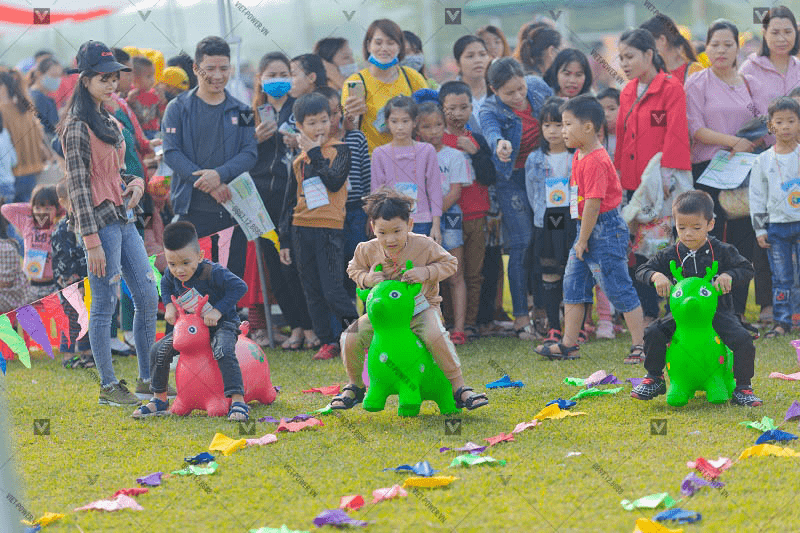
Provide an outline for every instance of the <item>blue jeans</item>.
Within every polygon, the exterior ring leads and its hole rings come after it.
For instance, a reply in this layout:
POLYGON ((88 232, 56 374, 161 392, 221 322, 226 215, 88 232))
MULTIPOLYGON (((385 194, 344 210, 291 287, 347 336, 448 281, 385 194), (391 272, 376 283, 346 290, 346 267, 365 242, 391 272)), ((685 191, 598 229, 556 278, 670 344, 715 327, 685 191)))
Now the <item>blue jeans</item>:
POLYGON ((791 222, 789 223, 770 223, 767 229, 767 235, 770 246, 767 250, 772 273, 773 299, 773 314, 775 323, 787 330, 792 326, 792 289, 794 282, 796 267, 793 260, 793 254, 800 256, 800 222, 791 222))
POLYGON ((38 174, 20 175, 16 177, 14 186, 15 192, 14 202, 29 202, 31 198, 32 192, 36 185, 38 174))
POLYGON ((513 313, 514 317, 527 316, 528 312, 527 296, 528 292, 528 273, 525 267, 525 256, 533 235, 533 222, 532 213, 524 184, 524 169, 519 169, 514 171, 510 180, 498 180, 495 186, 502 215, 504 247, 509 256, 508 271, 509 288, 512 300, 513 313))
POLYGON ((430 236, 432 228, 432 222, 428 222, 424 223, 414 223, 411 230, 415 233, 423 235, 430 236))
POLYGON ((149 351, 155 340, 156 320, 158 296, 154 277, 142 239, 133 223, 124 223, 117 221, 98 230, 106 260, 106 269, 105 276, 99 278, 90 272, 88 277, 92 294, 89 328, 89 337, 96 364, 101 378, 101 386, 105 387, 117 383, 112 364, 109 334, 112 316, 117 306, 120 290, 120 279, 124 278, 132 294, 134 306, 133 328, 139 369, 139 377, 144 380, 150 380, 149 351))
MULTIPOLYGON (((630 312, 641 305, 628 271, 627 260, 627 252, 629 237, 628 227, 617 208, 600 214, 588 242, 588 250, 583 253, 583 260, 578 260, 573 246, 570 252, 563 280, 564 300, 566 304, 592 303, 593 299, 593 290, 595 283, 599 285, 615 308, 622 313, 630 312)), ((579 219, 577 231, 580 236, 581 224, 579 219)))

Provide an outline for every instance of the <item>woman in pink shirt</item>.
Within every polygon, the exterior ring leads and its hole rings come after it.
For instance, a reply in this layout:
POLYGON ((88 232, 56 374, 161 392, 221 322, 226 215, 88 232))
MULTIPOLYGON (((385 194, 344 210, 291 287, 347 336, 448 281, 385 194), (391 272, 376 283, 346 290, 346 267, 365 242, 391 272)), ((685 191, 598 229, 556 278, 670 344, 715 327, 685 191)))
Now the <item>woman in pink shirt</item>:
MULTIPOLYGON (((735 136, 739 129, 758 114, 748 88, 755 84, 751 76, 737 73, 736 64, 739 47, 739 35, 737 27, 728 20, 719 20, 709 28, 706 41, 706 52, 711 63, 711 67, 692 74, 685 83, 689 130, 693 143, 691 149, 692 172, 695 182, 702 174, 715 154, 720 150, 727 150, 732 154, 736 152, 752 152, 758 148, 747 138, 735 136)), ((755 236, 749 216, 730 220, 718 203, 719 189, 694 183, 696 187, 710 193, 715 201, 716 224, 711 233, 720 240, 733 244, 746 259, 752 260, 755 244, 755 236)), ((749 285, 732 287, 735 312, 740 315, 744 314, 749 285)), ((768 297, 765 302, 756 302, 762 305, 770 305, 772 301, 768 297)))
MULTIPOLYGON (((770 102, 777 97, 788 95, 791 90, 800 85, 800 61, 796 56, 800 47, 799 43, 796 18, 791 10, 783 5, 770 9, 763 19, 763 41, 759 55, 752 53, 739 69, 740 74, 747 76, 753 101, 759 115, 765 115, 770 102)), ((757 300, 762 303, 761 321, 771 320, 771 299, 772 289, 770 269, 765 248, 756 247, 753 257, 755 272, 755 286, 757 300)), ((774 136, 768 136, 766 139, 768 147, 775 142, 774 136)))

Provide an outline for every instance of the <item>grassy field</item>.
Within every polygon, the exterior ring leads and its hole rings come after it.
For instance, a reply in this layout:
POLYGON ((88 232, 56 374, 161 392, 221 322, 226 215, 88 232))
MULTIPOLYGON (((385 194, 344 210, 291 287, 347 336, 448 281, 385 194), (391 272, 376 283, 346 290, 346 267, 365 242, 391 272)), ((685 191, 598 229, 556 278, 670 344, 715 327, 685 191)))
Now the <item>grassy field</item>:
MULTIPOLYGON (((489 391, 491 406, 460 415, 460 435, 448 435, 444 418, 428 403, 417 418, 399 419, 394 397, 383 413, 371 414, 358 408, 321 418, 326 426, 297 433, 279 433, 277 443, 218 457, 219 469, 214 475, 200 478, 173 476, 137 499, 145 511, 71 512, 74 508, 136 484, 135 478, 157 471, 169 472, 183 467, 183 458, 205 451, 216 431, 238 439, 238 425, 198 415, 137 421, 130 418, 131 409, 97 406, 98 386, 95 370, 63 370, 57 361, 35 356, 31 371, 13 362, 3 382, 9 400, 13 461, 24 486, 17 498, 37 518, 47 511, 68 513, 66 518, 45 530, 96 532, 244 532, 264 526, 314 531, 313 517, 325 509, 337 508, 341 495, 362 494, 368 504, 351 516, 373 521, 367 531, 550 532, 631 532, 637 517, 652 517, 657 511, 625 511, 619 502, 663 491, 678 499, 688 460, 725 456, 734 459, 760 435, 738 423, 769 416, 780 422, 791 401, 800 399, 800 384, 766 378, 770 371, 797 372, 797 358, 788 338, 758 341, 754 388, 766 405, 756 408, 710 405, 700 398, 681 409, 667 407, 662 397, 648 403, 631 399, 629 382, 618 395, 581 399, 575 409, 588 415, 548 421, 488 450, 486 455, 507 460, 507 465, 447 469, 455 453, 438 453, 439 446, 455 447, 512 430, 517 423, 530 420, 550 399, 570 397, 579 390, 562 383, 565 376, 585 377, 601 368, 623 379, 644 376, 642 367, 621 364, 630 342, 628 336, 612 341, 592 341, 582 349, 581 360, 551 363, 532 352, 529 345, 515 339, 482 339, 459 349, 467 382, 479 390, 506 372, 525 383, 524 388, 489 391), (424 460, 458 480, 446 488, 422 489, 401 500, 370 504, 372 490, 403 482, 406 475, 381 470, 424 460), (33 419, 50 419, 50 436, 33 435, 33 419), (652 419, 666 419, 666 435, 651 435, 652 419)), ((677 506, 702 513, 701 523, 682 526, 686 532, 800 531, 799 458, 768 457, 743 460, 721 475, 725 491, 707 488, 677 506)), ((345 382, 341 361, 311 361, 311 352, 289 353, 268 351, 273 383, 283 387, 274 405, 253 407, 251 418, 290 416, 323 407, 329 398, 299 392, 310 387, 345 382)), ((114 362, 118 376, 135 382, 136 360, 122 357, 114 362)), ((256 437, 275 430, 275 424, 256 423, 256 437)), ((781 428, 797 434, 796 421, 781 428)))

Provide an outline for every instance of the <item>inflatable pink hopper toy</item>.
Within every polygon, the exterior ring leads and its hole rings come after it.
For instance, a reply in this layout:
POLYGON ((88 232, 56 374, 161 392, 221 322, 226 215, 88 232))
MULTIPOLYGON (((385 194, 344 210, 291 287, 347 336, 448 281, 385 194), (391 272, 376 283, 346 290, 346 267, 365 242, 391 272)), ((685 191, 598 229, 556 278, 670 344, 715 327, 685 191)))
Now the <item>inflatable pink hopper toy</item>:
MULTIPOLYGON (((178 313, 173 334, 173 346, 180 354, 175 374, 177 390, 177 395, 170 409, 171 413, 178 415, 188 415, 194 409, 205 410, 209 416, 226 416, 232 401, 224 396, 224 387, 219 367, 212 354, 209 331, 200 314, 208 298, 204 296, 199 299, 194 313, 187 314, 173 297, 178 313)), ((263 404, 271 404, 276 397, 276 392, 271 380, 268 362, 261 348, 247 337, 248 323, 244 322, 236 346, 236 352, 242 374, 246 403, 256 400, 263 404)))

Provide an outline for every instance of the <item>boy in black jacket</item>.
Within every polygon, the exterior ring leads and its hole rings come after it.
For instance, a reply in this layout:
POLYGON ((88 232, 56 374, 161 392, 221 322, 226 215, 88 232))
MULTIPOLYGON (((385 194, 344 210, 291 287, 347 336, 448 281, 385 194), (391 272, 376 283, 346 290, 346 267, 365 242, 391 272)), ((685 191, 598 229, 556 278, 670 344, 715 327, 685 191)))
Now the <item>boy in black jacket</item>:
POLYGON ((443 84, 438 93, 438 98, 445 115, 445 132, 443 138, 443 144, 462 151, 468 157, 474 180, 472 184, 462 188, 461 198, 459 202, 463 215, 462 228, 464 244, 464 277, 467 290, 467 300, 465 322, 465 329, 472 337, 477 335, 476 327, 483 279, 482 274, 486 245, 484 228, 489 206, 488 187, 496 182, 496 172, 492 158, 492 153, 484 137, 476 132, 466 129, 466 125, 472 115, 472 95, 469 85, 462 81, 451 81, 443 84))
MULTIPOLYGON (((646 284, 654 284, 659 296, 668 298, 673 281, 668 264, 673 260, 682 268, 684 277, 702 277, 715 260, 719 263, 719 274, 712 283, 725 296, 721 298, 713 321, 713 327, 721 339, 733 352, 736 385, 731 402, 735 404, 747 406, 760 406, 763 402, 753 393, 750 381, 754 373, 755 349, 751 335, 734 313, 730 293, 732 285, 749 283, 755 273, 752 264, 739 253, 734 246, 720 241, 707 233, 714 228, 713 201, 709 194, 703 191, 695 190, 682 193, 674 200, 673 213, 679 242, 662 250, 636 270, 636 280, 646 284)), ((642 383, 633 389, 631 397, 642 400, 648 400, 667 392, 663 374, 667 345, 675 331, 675 322, 670 313, 648 325, 644 333, 644 343, 646 358, 644 364, 647 374, 642 383)))

